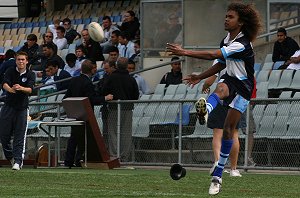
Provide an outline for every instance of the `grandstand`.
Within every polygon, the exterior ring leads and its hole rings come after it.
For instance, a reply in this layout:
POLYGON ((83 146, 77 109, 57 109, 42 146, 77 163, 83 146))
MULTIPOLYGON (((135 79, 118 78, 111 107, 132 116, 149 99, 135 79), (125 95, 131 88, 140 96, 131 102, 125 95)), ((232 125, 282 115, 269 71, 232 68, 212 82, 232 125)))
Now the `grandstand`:
MULTIPOLYGON (((183 1, 184 7, 180 1, 122 0, 107 0, 76 4, 71 3, 57 6, 62 9, 50 9, 52 5, 48 5, 47 11, 43 10, 36 16, 5 17, 0 26, 0 53, 5 53, 8 49, 19 50, 24 43, 28 34, 33 33, 38 36, 38 44, 42 44, 42 35, 48 31, 48 25, 58 18, 62 19, 66 17, 70 18, 75 29, 79 32, 91 22, 101 23, 104 15, 110 16, 114 24, 120 25, 125 11, 132 10, 136 13, 142 24, 141 33, 143 66, 145 70, 139 71, 152 87, 152 94, 143 96, 137 101, 133 101, 135 106, 133 113, 133 147, 131 160, 122 162, 126 164, 148 164, 163 165, 178 162, 195 166, 209 167, 213 160, 211 147, 212 131, 198 124, 195 114, 194 101, 201 96, 207 97, 201 93, 202 81, 192 89, 183 84, 166 88, 164 85, 158 84, 161 74, 169 70, 170 56, 164 52, 164 48, 145 45, 148 29, 154 29, 149 20, 148 6, 167 9, 174 8, 178 5, 183 12, 179 21, 183 24, 184 37, 182 41, 186 48, 204 49, 217 47, 218 43, 211 44, 210 40, 219 40, 215 37, 207 38, 207 45, 199 46, 195 33, 200 30, 187 29, 192 17, 197 17, 198 12, 193 11, 187 14, 185 9, 193 7, 187 3, 197 3, 201 1, 183 1), (156 68, 157 64, 162 67, 156 68), (153 65, 155 69, 150 70, 153 65)), ((275 70, 280 63, 273 63, 271 59, 272 47, 275 40, 274 35, 278 27, 286 27, 290 35, 299 43, 299 11, 300 4, 294 1, 275 1, 256 1, 261 11, 268 13, 263 33, 254 44, 257 57, 255 67, 255 73, 257 80, 257 98, 252 101, 254 105, 254 117, 257 129, 253 154, 258 168, 275 168, 298 169, 300 164, 299 157, 299 149, 300 137, 298 133, 300 116, 299 106, 300 84, 300 71, 275 70), (271 4, 266 6, 262 2, 271 4), (264 10, 269 6, 271 10, 264 10)), ((40 97, 39 94, 31 96, 30 113, 33 119, 37 121, 48 121, 65 114, 61 104, 64 92, 58 92, 40 97)), ((34 123, 28 134, 29 143, 27 149, 27 158, 31 158, 38 146, 47 141, 48 135, 37 129, 34 123)), ((212 63, 203 62, 186 58, 184 62, 183 73, 200 72, 212 63), (199 64, 204 66, 199 69, 199 64)), ((70 128, 66 127, 60 130, 62 147, 61 155, 63 161, 66 139, 70 134, 70 128)), ((244 165, 247 136, 241 136, 241 148, 239 166, 244 165)), ((76 44, 70 44, 67 49, 59 50, 58 54, 64 59, 67 53, 74 52, 76 44)), ((228 1, 219 1, 220 5, 213 5, 208 1, 201 2, 213 7, 223 14, 222 5, 228 1)), ((95 113, 98 123, 102 127, 100 106, 95 106, 95 113)), ((212 22, 204 19, 196 23, 205 24, 212 22)), ((120 105, 128 105, 129 101, 123 101, 120 105)), ((204 27, 201 31, 208 31, 204 27)), ((44 86, 37 86, 37 90, 44 86)), ((52 137, 55 130, 51 130, 52 137)), ((212 30, 204 35, 215 31, 212 30)))

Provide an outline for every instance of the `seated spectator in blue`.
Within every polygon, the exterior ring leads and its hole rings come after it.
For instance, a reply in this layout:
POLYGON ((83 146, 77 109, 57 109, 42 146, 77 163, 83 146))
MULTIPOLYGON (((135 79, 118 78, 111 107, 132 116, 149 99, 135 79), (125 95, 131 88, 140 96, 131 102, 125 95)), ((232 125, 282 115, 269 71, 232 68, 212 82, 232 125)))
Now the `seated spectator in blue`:
MULTIPOLYGON (((172 67, 171 71, 166 73, 162 78, 160 82, 160 84, 166 84, 166 88, 167 87, 171 84, 175 85, 183 83, 182 82, 182 77, 181 66, 181 62, 179 61, 177 62, 171 63, 171 67, 172 67)), ((175 56, 176 57, 172 57, 171 61, 175 61, 180 59, 179 57, 175 56)))
MULTIPOLYGON (((16 52, 11 49, 8 49, 5 54, 5 58, 4 62, 0 65, 0 85, 2 85, 3 77, 4 79, 4 74, 8 68, 13 67, 15 68, 17 66, 16 64, 15 55, 16 57, 16 52)), ((5 91, 2 87, 3 92, 2 95, 6 94, 5 93, 5 91)))
POLYGON ((80 45, 76 47, 75 52, 76 58, 77 56, 76 63, 76 67, 81 68, 82 63, 86 58, 86 52, 83 46, 81 45, 80 45))
POLYGON ((65 18, 64 20, 63 18, 63 25, 65 29, 65 38, 67 39, 67 43, 70 44, 71 44, 76 40, 80 39, 81 37, 80 33, 79 33, 72 27, 71 20, 69 18, 65 18))
POLYGON ((67 53, 66 59, 66 63, 67 63, 64 68, 65 71, 69 72, 71 76, 74 76, 74 72, 78 70, 80 70, 81 66, 82 65, 76 65, 76 62, 77 58, 75 54, 71 53, 69 53, 68 55, 67 53))
POLYGON ((37 43, 37 36, 34 34, 29 34, 27 37, 27 42, 25 42, 23 46, 18 50, 18 52, 22 51, 27 53, 28 55, 28 66, 34 65, 38 64, 38 59, 39 59, 38 55, 39 45, 37 43))
POLYGON ((44 86, 40 88, 40 95, 46 95, 54 92, 57 91, 56 84, 51 84, 54 83, 54 76, 52 74, 50 67, 47 67, 45 70, 46 76, 44 80, 43 79, 43 84, 49 86, 44 86))
POLYGON ((120 57, 124 57, 128 59, 132 57, 135 53, 134 47, 134 43, 129 39, 129 34, 125 32, 121 32, 121 33, 119 37, 119 44, 118 46, 120 57))
MULTIPOLYGON (((71 76, 68 72, 64 70, 59 68, 58 63, 57 61, 49 61, 46 66, 46 69, 49 69, 49 75, 54 77, 53 78, 53 79, 55 82, 63 79, 70 78, 71 76)), ((69 85, 69 80, 65 81, 56 83, 56 87, 57 91, 59 91, 67 89, 69 85)), ((43 77, 42 83, 46 83, 46 82, 48 79, 46 76, 44 79, 43 77)))
MULTIPOLYGON (((150 89, 147 83, 143 77, 141 75, 137 74, 132 74, 133 78, 136 80, 139 90, 139 97, 140 97, 144 94, 148 94, 150 93, 150 89)), ((127 69, 129 73, 131 73, 135 71, 136 67, 135 62, 132 60, 128 60, 128 64, 127 69)))
POLYGON ((111 46, 111 35, 113 31, 118 30, 119 30, 116 26, 112 24, 111 18, 108 16, 104 16, 102 20, 102 26, 104 33, 104 38, 100 45, 101 45, 102 49, 103 47, 103 53, 105 50, 105 48, 111 46))
POLYGON ((299 50, 299 46, 295 40, 290 37, 287 36, 287 33, 285 29, 283 28, 279 28, 277 32, 277 40, 274 44, 272 59, 273 62, 282 61, 288 61, 293 54, 298 50, 299 50))

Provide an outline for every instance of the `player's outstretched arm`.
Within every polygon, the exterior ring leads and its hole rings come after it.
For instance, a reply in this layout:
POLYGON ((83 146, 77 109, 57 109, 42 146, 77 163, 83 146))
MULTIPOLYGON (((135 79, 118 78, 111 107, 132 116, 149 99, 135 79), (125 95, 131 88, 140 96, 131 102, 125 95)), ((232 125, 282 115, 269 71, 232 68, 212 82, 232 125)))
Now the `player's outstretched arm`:
POLYGON ((203 59, 208 60, 212 60, 220 58, 224 58, 220 49, 216 50, 197 51, 193 50, 187 50, 182 48, 181 45, 172 43, 167 43, 167 47, 166 48, 168 52, 171 52, 176 55, 183 56, 187 56, 195 58, 203 59))

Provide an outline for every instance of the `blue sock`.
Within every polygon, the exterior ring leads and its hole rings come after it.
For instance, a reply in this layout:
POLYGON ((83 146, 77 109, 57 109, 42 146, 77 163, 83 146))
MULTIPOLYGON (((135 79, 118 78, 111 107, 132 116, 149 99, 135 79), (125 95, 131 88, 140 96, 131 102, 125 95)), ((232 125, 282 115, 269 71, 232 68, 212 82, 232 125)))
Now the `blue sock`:
POLYGON ((213 93, 208 97, 207 102, 207 110, 209 115, 211 111, 216 107, 219 102, 220 104, 220 98, 214 93, 213 93))
POLYGON ((221 178, 222 177, 222 173, 225 165, 229 156, 230 151, 233 143, 233 139, 227 140, 222 139, 222 143, 220 156, 217 167, 216 168, 213 174, 213 176, 217 176, 221 178))

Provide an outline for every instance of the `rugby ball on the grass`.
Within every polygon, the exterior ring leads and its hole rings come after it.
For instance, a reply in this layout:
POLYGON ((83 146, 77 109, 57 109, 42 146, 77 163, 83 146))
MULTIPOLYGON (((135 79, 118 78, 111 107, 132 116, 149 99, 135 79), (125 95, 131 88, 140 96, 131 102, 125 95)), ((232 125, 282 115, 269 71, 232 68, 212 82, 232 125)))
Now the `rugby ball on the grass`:
POLYGON ((96 22, 91 22, 88 27, 88 31, 90 36, 93 40, 97 42, 101 42, 104 38, 104 32, 101 26, 96 22))

